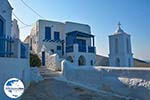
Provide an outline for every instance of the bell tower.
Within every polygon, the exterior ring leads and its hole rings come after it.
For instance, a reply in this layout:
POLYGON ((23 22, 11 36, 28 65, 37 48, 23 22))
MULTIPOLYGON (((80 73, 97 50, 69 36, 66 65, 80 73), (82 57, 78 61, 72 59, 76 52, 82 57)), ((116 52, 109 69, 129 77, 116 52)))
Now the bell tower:
POLYGON ((119 21, 117 28, 117 29, 114 33, 114 34, 109 36, 109 52, 110 50, 109 59, 109 64, 110 66, 123 67, 132 67, 133 65, 133 57, 131 45, 131 40, 130 38, 131 36, 125 32, 123 30, 121 27, 121 25, 119 21))

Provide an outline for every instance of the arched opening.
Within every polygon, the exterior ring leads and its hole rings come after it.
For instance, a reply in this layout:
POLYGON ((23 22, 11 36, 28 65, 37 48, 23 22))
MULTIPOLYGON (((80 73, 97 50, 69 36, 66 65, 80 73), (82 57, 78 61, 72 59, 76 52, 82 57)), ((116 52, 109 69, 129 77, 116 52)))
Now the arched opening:
POLYGON ((118 57, 116 60, 116 66, 119 67, 120 67, 120 59, 118 57))
POLYGON ((70 55, 68 58, 67 56, 67 60, 73 63, 73 59, 70 55))
POLYGON ((81 66, 86 65, 86 60, 84 56, 80 56, 78 60, 78 65, 81 66))

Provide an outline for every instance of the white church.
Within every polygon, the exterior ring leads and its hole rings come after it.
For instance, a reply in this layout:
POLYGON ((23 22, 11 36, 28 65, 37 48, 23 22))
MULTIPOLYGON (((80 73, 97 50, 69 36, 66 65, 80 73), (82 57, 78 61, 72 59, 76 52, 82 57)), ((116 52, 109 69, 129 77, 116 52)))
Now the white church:
POLYGON ((91 29, 89 25, 71 22, 65 22, 65 23, 53 21, 43 20, 38 20, 32 29, 30 36, 28 36, 25 40, 25 42, 29 42, 32 53, 35 53, 39 55, 42 61, 42 66, 46 66, 46 62, 47 56, 54 54, 58 54, 60 58, 64 58, 77 65, 83 66, 84 65, 94 65, 96 61, 96 51, 95 44, 94 35, 91 34, 91 29))
POLYGON ((123 67, 132 67, 133 65, 133 55, 131 45, 131 41, 130 37, 131 37, 130 35, 123 31, 123 29, 121 29, 121 25, 119 21, 117 29, 114 33, 114 34, 109 36, 109 48, 110 52, 109 57, 109 64, 110 66, 123 67))

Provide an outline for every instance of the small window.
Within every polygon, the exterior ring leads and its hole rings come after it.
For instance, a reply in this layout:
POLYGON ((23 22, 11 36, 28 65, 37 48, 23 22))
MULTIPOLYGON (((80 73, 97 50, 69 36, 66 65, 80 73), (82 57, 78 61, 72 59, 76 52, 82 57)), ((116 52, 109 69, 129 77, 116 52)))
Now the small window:
POLYGON ((57 50, 61 50, 61 46, 57 46, 57 50))
POLYGON ((127 43, 127 53, 129 53, 129 39, 127 37, 126 43, 127 41, 126 45, 127 43))
POLYGON ((118 43, 118 39, 116 37, 115 42, 115 50, 116 54, 117 54, 119 50, 118 51, 119 47, 118 49, 119 44, 118 43))
POLYGON ((93 67, 93 60, 91 60, 91 64, 93 67))
POLYGON ((128 62, 129 67, 131 67, 131 61, 129 57, 128 62))

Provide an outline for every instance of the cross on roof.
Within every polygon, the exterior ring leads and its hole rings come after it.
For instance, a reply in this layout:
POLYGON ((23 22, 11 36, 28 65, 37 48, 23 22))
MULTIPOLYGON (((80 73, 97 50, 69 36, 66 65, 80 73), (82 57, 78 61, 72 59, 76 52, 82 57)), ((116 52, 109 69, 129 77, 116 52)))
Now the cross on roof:
POLYGON ((119 28, 121 25, 120 21, 118 24, 119 28))

